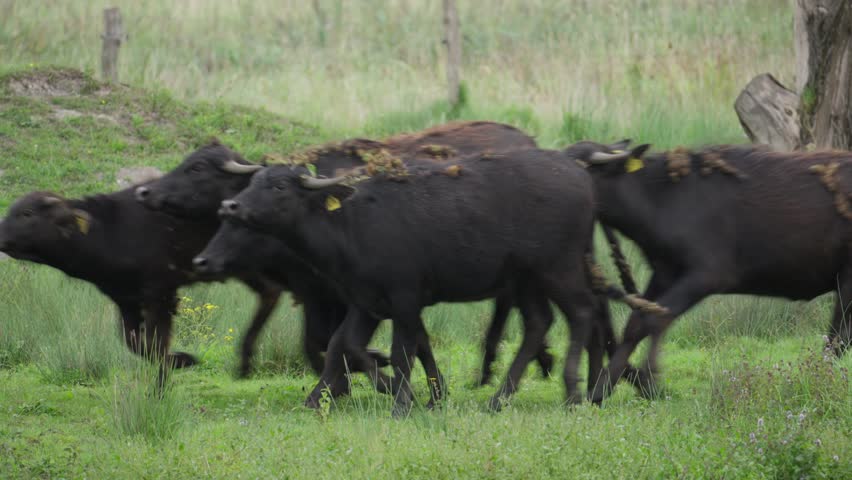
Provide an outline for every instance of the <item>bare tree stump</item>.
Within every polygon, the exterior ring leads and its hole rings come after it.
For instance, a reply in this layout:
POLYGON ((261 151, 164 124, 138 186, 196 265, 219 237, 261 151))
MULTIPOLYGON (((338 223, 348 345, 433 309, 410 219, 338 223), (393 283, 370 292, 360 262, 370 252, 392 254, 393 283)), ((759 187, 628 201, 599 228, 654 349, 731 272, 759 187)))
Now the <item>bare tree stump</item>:
POLYGON ((779 151, 791 151, 800 148, 799 140, 800 136, 798 111, 799 105, 799 96, 782 86, 774 77, 767 73, 754 78, 739 95, 734 105, 742 127, 752 142, 766 144, 779 151))
POLYGON ((460 99, 460 71, 462 50, 461 49, 461 37, 459 20, 455 0, 443 0, 443 8, 444 14, 443 21, 445 29, 445 33, 444 42, 447 47, 447 68, 448 96, 449 102, 452 106, 456 106, 460 99))
POLYGON ((848 0, 797 0, 794 22, 797 57, 796 83, 800 90, 801 145, 812 144, 818 148, 852 149, 852 3, 848 0))
POLYGON ((829 148, 852 150, 852 0, 796 0, 794 18, 795 80, 796 92, 789 91, 767 73, 752 80, 736 101, 735 108, 745 131, 752 141, 771 144, 774 148, 785 150, 796 149, 829 148))
POLYGON ((122 22, 120 11, 117 7, 104 9, 104 34, 102 34, 102 56, 101 58, 103 79, 114 83, 118 83, 118 57, 119 49, 124 37, 122 22))

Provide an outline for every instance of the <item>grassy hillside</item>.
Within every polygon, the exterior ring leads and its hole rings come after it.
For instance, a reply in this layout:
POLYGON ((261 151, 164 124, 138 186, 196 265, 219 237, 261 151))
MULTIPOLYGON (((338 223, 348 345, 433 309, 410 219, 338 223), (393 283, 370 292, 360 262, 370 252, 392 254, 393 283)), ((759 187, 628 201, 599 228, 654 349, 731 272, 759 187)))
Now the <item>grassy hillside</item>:
POLYGON ((265 152, 286 152, 298 146, 317 142, 319 137, 318 130, 259 109, 216 103, 178 101, 165 89, 152 90, 118 85, 106 85, 79 71, 66 68, 25 68, 0 74, 0 194, 0 216, 14 198, 35 189, 55 190, 69 196, 116 189, 115 175, 119 168, 133 166, 154 166, 166 170, 174 166, 188 153, 212 136, 216 136, 256 161, 265 152))
MULTIPOLYGON (((408 420, 390 420, 390 399, 373 393, 362 376, 356 377, 352 396, 328 403, 317 414, 299 406, 317 378, 306 370, 300 352, 300 309, 283 300, 260 339, 257 374, 249 381, 233 380, 236 345, 255 306, 249 290, 235 282, 187 287, 176 320, 175 347, 199 354, 202 365, 176 374, 163 399, 154 399, 152 370, 126 352, 117 334, 115 308, 96 289, 46 267, 6 260, 0 263, 0 477, 9 478, 349 478, 852 478, 852 394, 849 381, 852 354, 840 360, 824 355, 822 338, 833 306, 829 295, 807 303, 716 295, 682 317, 668 335, 662 359, 665 390, 658 401, 639 400, 629 386, 620 386, 603 407, 561 408, 562 382, 530 369, 518 395, 504 412, 494 415, 483 408, 494 387, 473 388, 480 360, 479 348, 492 308, 488 302, 430 307, 424 315, 438 362, 449 382, 450 398, 434 413, 417 406, 408 420)), ((467 102, 454 112, 445 102, 440 2, 421 0, 257 0, 119 1, 130 38, 121 48, 120 85, 103 85, 89 75, 99 64, 103 1, 31 2, 0 0, 0 217, 14 198, 32 189, 52 189, 72 196, 115 189, 115 175, 120 167, 151 165, 167 170, 207 137, 215 134, 251 159, 342 136, 381 135, 420 128, 452 118, 506 121, 534 133, 545 147, 585 138, 608 140, 629 136, 658 147, 745 141, 731 105, 740 89, 753 75, 767 71, 792 84, 791 10, 788 0, 498 0, 460 2, 467 102)), ((496 372, 502 376, 519 342, 518 319, 512 316, 496 372)), ((566 348, 565 322, 559 321, 549 335, 557 359, 566 348)), ((642 285, 649 273, 633 248, 627 253, 642 285)), ((418 366, 412 377, 419 400, 427 398, 423 372, 418 366)), ((374 347, 388 350, 391 335, 386 324, 374 338, 374 347)), ((622 327, 627 311, 614 305, 616 324, 622 327)))

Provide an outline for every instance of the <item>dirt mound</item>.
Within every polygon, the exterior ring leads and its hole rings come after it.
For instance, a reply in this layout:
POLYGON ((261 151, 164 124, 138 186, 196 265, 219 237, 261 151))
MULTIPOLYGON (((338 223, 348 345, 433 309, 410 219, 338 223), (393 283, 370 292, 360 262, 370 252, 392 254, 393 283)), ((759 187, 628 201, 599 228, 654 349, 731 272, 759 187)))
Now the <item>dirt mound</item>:
POLYGON ((46 69, 35 69, 10 76, 7 79, 6 85, 12 94, 20 96, 39 97, 76 96, 87 94, 107 95, 111 88, 101 84, 86 74, 77 70, 57 68, 48 68, 46 69))

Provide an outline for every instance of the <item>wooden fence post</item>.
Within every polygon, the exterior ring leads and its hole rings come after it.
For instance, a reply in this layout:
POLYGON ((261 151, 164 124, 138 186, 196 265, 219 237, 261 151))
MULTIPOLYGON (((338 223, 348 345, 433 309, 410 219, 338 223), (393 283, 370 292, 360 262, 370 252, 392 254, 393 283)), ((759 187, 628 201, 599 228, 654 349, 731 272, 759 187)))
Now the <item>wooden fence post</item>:
POLYGON ((452 106, 456 106, 460 99, 460 70, 462 50, 461 49, 461 38, 459 20, 455 0, 443 0, 443 8, 444 12, 443 21, 445 29, 445 33, 444 42, 447 47, 447 68, 448 96, 449 102, 452 106))
POLYGON ((104 34, 102 34, 102 51, 101 62, 103 79, 114 83, 118 83, 118 57, 119 49, 124 37, 121 15, 119 8, 114 7, 104 9, 104 34))

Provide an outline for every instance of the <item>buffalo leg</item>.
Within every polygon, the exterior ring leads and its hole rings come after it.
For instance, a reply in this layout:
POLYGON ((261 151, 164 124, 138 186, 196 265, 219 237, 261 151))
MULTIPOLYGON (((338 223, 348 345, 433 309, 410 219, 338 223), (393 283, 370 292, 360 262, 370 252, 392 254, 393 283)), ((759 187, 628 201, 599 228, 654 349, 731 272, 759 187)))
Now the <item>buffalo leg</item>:
POLYGON ((828 337, 833 350, 838 357, 842 356, 852 343, 852 311, 849 310, 852 308, 852 272, 848 266, 844 271, 840 279, 840 285, 836 295, 834 311, 831 325, 828 337))
POLYGON ((143 356, 141 334, 140 330, 143 319, 140 306, 135 303, 122 303, 118 304, 121 317, 123 338, 128 349, 132 352, 137 355, 143 356))
POLYGON ((495 299, 494 306, 494 311, 487 332, 483 348, 483 361, 479 383, 480 386, 487 385, 490 381, 493 374, 492 368, 496 357, 498 345, 503 335, 506 323, 512 307, 512 302, 505 296, 500 296, 495 299))
POLYGON ((413 400, 413 393, 410 383, 411 368, 417 352, 419 331, 416 325, 416 320, 395 317, 393 327, 395 331, 394 340, 391 351, 391 364, 394 370, 393 389, 395 396, 392 414, 396 418, 404 417, 409 413, 413 400))
POLYGON ((328 389, 333 398, 348 391, 347 373, 354 370, 367 372, 375 386, 390 384, 390 380, 383 374, 379 372, 375 362, 366 351, 366 346, 378 326, 379 320, 357 308, 350 307, 345 320, 332 336, 326 353, 325 364, 319 382, 305 401, 305 405, 311 408, 318 408, 324 390, 328 389))
POLYGON ((303 350, 309 365, 317 374, 322 374, 324 367, 324 361, 322 353, 330 346, 330 339, 343 322, 346 315, 346 307, 338 302, 329 302, 307 297, 302 302, 304 323, 303 336, 303 350))
POLYGON ((419 333, 416 354, 422 365, 426 374, 428 386, 430 394, 430 399, 426 406, 429 409, 434 408, 435 404, 441 400, 446 392, 446 385, 444 377, 439 370, 435 361, 427 333, 421 319, 419 323, 419 333))
POLYGON ((597 325, 597 299, 588 286, 586 273, 584 269, 578 267, 585 262, 577 262, 573 264, 567 264, 563 266, 564 270, 558 270, 544 277, 544 284, 548 296, 564 314, 569 324, 570 335, 563 372, 563 381, 566 392, 566 403, 571 404, 579 403, 582 398, 578 393, 577 389, 579 365, 583 350, 588 344, 593 325, 597 325))
POLYGON ((605 297, 599 296, 595 296, 595 304, 599 322, 592 326, 591 333, 588 339, 587 349, 589 357, 587 388, 590 395, 594 387, 603 377, 604 370, 603 361, 604 353, 614 354, 617 344, 611 322, 611 317, 609 309, 608 301, 605 297))
POLYGON ((529 364, 536 356, 540 349, 552 321, 552 313, 546 298, 534 292, 535 286, 530 285, 531 282, 525 282, 527 286, 519 287, 519 294, 516 298, 523 317, 524 325, 524 333, 522 343, 509 369, 505 381, 489 401, 489 408, 493 411, 499 411, 504 403, 517 391, 523 374, 529 364))
POLYGON ((282 290, 269 284, 265 285, 252 286, 258 294, 258 306, 256 310, 251 323, 243 338, 241 345, 241 361, 238 373, 239 378, 247 378, 251 372, 251 362, 254 352, 254 348, 260 333, 267 322, 271 314, 278 304, 282 290))
POLYGON ((705 274, 694 273, 677 280, 670 289, 658 297, 657 303, 668 309, 667 313, 659 315, 649 315, 636 311, 631 314, 624 332, 624 338, 611 359, 606 380, 598 383, 592 395, 592 401, 600 402, 609 394, 616 380, 621 377, 628 365, 629 358, 639 343, 647 336, 653 336, 645 368, 640 376, 647 384, 642 386, 643 391, 654 391, 653 378, 656 374, 660 343, 665 332, 678 316, 718 289, 705 280, 705 274))
MULTIPOLYGON (((504 331, 513 303, 513 299, 510 295, 502 294, 495 299, 495 306, 493 315, 487 332, 483 350, 484 350, 482 372, 479 382, 480 387, 489 383, 493 374, 493 363, 496 359, 497 349, 500 341, 503 336, 504 331)), ((540 367, 544 377, 549 377, 554 361, 552 356, 548 351, 547 338, 543 339, 539 350, 536 355, 536 359, 540 367)))

